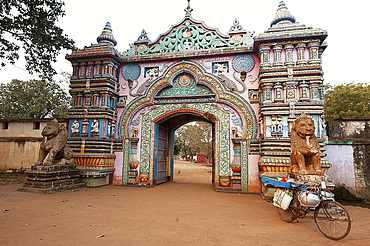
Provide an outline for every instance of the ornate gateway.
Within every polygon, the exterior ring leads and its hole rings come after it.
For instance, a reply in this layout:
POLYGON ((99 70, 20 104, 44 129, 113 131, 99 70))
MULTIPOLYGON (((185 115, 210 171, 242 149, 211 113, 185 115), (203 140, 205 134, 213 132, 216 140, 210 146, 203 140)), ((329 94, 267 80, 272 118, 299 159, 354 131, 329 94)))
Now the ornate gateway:
MULTIPOLYGON (((254 32, 244 30, 237 20, 233 22, 229 32, 225 35, 192 18, 190 3, 185 10, 185 17, 154 41, 149 39, 144 29, 137 40, 130 45, 130 49, 121 53, 114 48, 116 44, 109 22, 98 39, 99 43, 84 48, 66 56, 73 64, 71 83, 72 106, 69 112, 70 124, 68 145, 73 148, 75 161, 84 174, 86 182, 92 186, 113 183, 119 185, 153 185, 173 179, 173 155, 174 133, 181 125, 195 120, 208 122, 212 125, 214 150, 212 168, 212 178, 215 189, 233 189, 245 192, 261 192, 260 177, 268 172, 280 173, 289 171, 290 161, 289 135, 291 131, 291 124, 303 111, 310 115, 320 131, 320 144, 325 133, 323 118, 321 55, 325 47, 326 32, 320 29, 314 29, 295 23, 295 19, 281 1, 276 16, 269 29, 257 37, 253 37, 254 32)), ((321 167, 324 172, 328 167, 325 159, 321 157, 321 167)))

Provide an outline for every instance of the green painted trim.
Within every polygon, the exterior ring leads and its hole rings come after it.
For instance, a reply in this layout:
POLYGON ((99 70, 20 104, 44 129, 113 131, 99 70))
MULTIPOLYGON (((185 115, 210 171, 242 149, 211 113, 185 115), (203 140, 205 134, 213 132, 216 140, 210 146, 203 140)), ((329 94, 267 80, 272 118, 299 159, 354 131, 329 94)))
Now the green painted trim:
POLYGON ((241 141, 241 177, 242 191, 244 192, 248 192, 249 188, 249 172, 248 168, 249 162, 248 155, 249 157, 249 150, 250 140, 245 140, 241 141))
POLYGON ((123 154, 123 159, 122 176, 122 185, 127 185, 128 179, 128 172, 129 158, 131 143, 129 139, 125 139, 124 141, 123 154))

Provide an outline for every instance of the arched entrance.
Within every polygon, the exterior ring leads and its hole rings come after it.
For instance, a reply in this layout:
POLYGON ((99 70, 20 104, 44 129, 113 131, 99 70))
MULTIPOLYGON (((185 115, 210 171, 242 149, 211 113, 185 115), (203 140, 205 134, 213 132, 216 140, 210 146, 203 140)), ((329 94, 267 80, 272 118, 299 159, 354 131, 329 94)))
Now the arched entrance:
MULTIPOLYGON (((157 175, 159 169, 163 168, 163 158, 157 158, 162 156, 165 143, 162 142, 167 142, 167 146, 173 142, 166 140, 165 133, 167 130, 167 136, 173 133, 172 127, 168 125, 173 117, 180 116, 185 117, 189 115, 197 116, 214 124, 214 138, 215 154, 213 171, 217 174, 213 179, 216 186, 217 186, 220 180, 218 179, 227 179, 230 175, 230 165, 229 158, 230 142, 229 133, 230 129, 229 122, 229 114, 214 106, 206 104, 169 104, 167 105, 163 105, 153 110, 143 118, 141 153, 141 160, 139 177, 143 180, 147 178, 150 184, 154 184, 159 181, 157 175)), ((169 157, 167 152, 167 161, 172 161, 169 157)))
MULTIPOLYGON (((214 127, 214 158, 213 178, 215 187, 232 185, 231 178, 232 174, 231 165, 234 152, 231 127, 236 125, 241 131, 237 137, 239 142, 247 143, 248 139, 255 138, 256 134, 256 118, 249 103, 237 95, 227 92, 214 75, 206 73, 198 63, 183 61, 175 64, 168 68, 164 75, 153 82, 144 95, 132 101, 122 114, 120 122, 120 137, 125 138, 122 174, 122 183, 127 184, 129 177, 129 163, 136 160, 139 164, 135 180, 141 183, 152 185, 163 182, 171 177, 171 165, 170 146, 172 137, 168 138, 175 128, 171 128, 171 124, 176 117, 197 117, 212 123, 214 127)), ((247 189, 248 182, 247 177, 248 156, 245 154, 248 148, 238 148, 245 151, 238 155, 243 157, 239 164, 242 171, 241 180, 245 179, 243 190, 247 189)), ((179 125, 184 123, 180 121, 179 125)))
POLYGON ((215 127, 215 123, 204 117, 193 113, 175 113, 162 119, 155 124, 155 130, 154 153, 153 178, 153 183, 156 184, 163 183, 167 181, 172 181, 174 176, 174 146, 175 134, 176 130, 185 124, 190 122, 197 121, 203 121, 211 124, 212 128, 212 158, 212 173, 211 177, 213 185, 215 181, 215 166, 214 149, 215 127))

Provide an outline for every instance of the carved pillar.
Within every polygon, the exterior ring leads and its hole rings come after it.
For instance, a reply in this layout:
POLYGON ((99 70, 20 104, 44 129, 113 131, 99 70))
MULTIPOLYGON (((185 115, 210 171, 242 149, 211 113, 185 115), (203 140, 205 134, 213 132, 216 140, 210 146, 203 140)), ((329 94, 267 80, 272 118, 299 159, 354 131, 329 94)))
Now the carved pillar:
POLYGON ((298 55, 298 58, 297 65, 306 65, 307 63, 306 59, 305 58, 305 53, 306 45, 305 43, 301 43, 296 46, 296 47, 298 55))
POLYGON ((273 101, 272 89, 272 85, 265 85, 262 90, 263 90, 263 103, 268 103, 273 101))
POLYGON ((103 95, 102 93, 102 98, 101 107, 106 108, 110 107, 109 106, 109 98, 110 100, 109 95, 108 93, 104 93, 103 95))
POLYGON ((303 81, 299 83, 300 99, 301 101, 305 101, 309 100, 308 85, 309 84, 305 81, 303 81))
POLYGON ((100 77, 102 74, 102 63, 100 61, 96 61, 98 62, 95 62, 96 68, 95 77, 100 77))
POLYGON ((113 76, 115 79, 116 80, 117 80, 117 76, 118 78, 117 73, 118 66, 114 65, 113 68, 113 76))
POLYGON ((279 67, 283 66, 283 62, 281 60, 281 56, 282 46, 280 45, 275 45, 273 48, 274 59, 273 66, 275 67, 279 67))
POLYGON ((319 93, 319 89, 320 81, 311 81, 310 84, 310 99, 313 100, 320 100, 319 93))
POLYGON ((108 61, 104 61, 103 64, 102 71, 103 69, 102 74, 104 76, 109 76, 109 69, 110 65, 109 67, 110 62, 108 61))
POLYGON ((117 98, 115 96, 111 96, 112 101, 111 108, 111 109, 115 110, 117 101, 117 98))
POLYGON ((89 61, 87 65, 87 77, 93 77, 94 73, 94 63, 93 61, 89 61))
POLYGON ((271 67, 270 58, 270 47, 266 45, 262 45, 259 50, 260 56, 260 60, 261 62, 260 67, 263 68, 271 67))
POLYGON ((275 93, 275 100, 273 101, 277 102, 281 102, 284 101, 283 94, 283 87, 279 82, 274 85, 275 93))
POLYGON ((80 64, 81 63, 75 62, 72 64, 73 68, 72 79, 73 77, 77 77, 79 76, 79 72, 80 64))
POLYGON ((315 65, 316 64, 320 64, 319 53, 319 44, 318 42, 315 42, 308 44, 309 54, 309 59, 308 63, 311 64, 315 65))
POLYGON ((86 75, 86 69, 87 63, 86 62, 82 62, 80 66, 80 76, 85 77, 86 75))
POLYGON ((293 57, 293 52, 294 46, 291 44, 286 44, 284 48, 285 50, 285 66, 290 67, 295 65, 295 63, 293 57))
POLYGON ((98 92, 95 92, 93 95, 92 103, 92 107, 98 107, 99 105, 99 96, 98 92))

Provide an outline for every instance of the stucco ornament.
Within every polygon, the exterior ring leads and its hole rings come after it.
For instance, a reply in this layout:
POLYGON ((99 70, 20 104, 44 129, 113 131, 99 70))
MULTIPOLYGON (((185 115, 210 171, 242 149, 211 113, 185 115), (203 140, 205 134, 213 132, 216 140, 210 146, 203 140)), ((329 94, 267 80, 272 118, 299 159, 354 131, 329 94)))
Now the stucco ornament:
POLYGON ((68 134, 67 133, 66 127, 64 123, 59 123, 55 118, 45 126, 42 132, 43 139, 41 143, 38 160, 34 165, 42 165, 47 155, 48 157, 44 165, 70 165, 74 164, 73 153, 72 149, 66 146, 68 134))
POLYGON ((320 148, 318 140, 314 134, 315 130, 314 121, 303 112, 298 119, 293 122, 292 131, 290 136, 291 150, 291 172, 305 175, 306 174, 314 174, 321 175, 320 152, 320 148))
POLYGON ((99 133, 99 121, 98 123, 97 119, 94 119, 91 125, 91 132, 94 133, 99 133))
POLYGON ((235 71, 240 72, 238 73, 244 72, 248 73, 249 72, 253 69, 255 64, 253 56, 250 54, 239 54, 235 56, 232 61, 232 65, 235 71))

